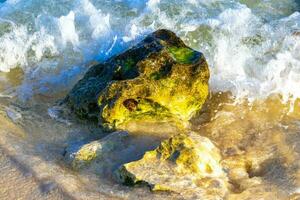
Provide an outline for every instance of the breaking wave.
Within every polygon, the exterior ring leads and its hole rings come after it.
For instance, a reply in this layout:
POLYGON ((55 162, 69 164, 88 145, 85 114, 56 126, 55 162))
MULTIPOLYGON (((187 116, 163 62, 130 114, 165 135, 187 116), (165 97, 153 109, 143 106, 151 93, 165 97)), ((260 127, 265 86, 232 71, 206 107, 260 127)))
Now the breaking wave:
POLYGON ((204 53, 209 63, 211 72, 211 90, 216 91, 231 91, 235 97, 252 99, 265 98, 272 94, 281 94, 284 101, 294 100, 300 97, 300 90, 296 88, 300 82, 300 19, 299 6, 296 1, 291 0, 279 1, 274 0, 264 1, 236 0, 232 1, 218 0, 174 0, 113 0, 109 1, 89 0, 62 1, 56 0, 43 1, 37 0, 8 0, 0 3, 0 71, 7 72, 16 67, 21 67, 25 71, 26 77, 20 91, 30 96, 34 93, 41 93, 64 87, 67 88, 75 82, 76 78, 86 70, 85 65, 94 60, 103 61, 109 57, 122 51, 138 41, 151 31, 161 28, 167 28, 177 33, 190 46, 204 53))

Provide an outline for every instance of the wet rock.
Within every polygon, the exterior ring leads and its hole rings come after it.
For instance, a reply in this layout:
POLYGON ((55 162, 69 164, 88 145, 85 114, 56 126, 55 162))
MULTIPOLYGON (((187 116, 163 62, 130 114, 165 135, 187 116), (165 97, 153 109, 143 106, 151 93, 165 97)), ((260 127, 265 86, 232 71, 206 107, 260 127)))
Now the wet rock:
POLYGON ((195 133, 191 133, 187 134, 180 134, 163 141, 156 149, 145 153, 142 159, 125 164, 116 171, 116 176, 119 181, 127 185, 144 184, 148 185, 154 191, 169 191, 179 193, 185 196, 196 197, 194 195, 203 197, 208 195, 223 197, 227 191, 226 176, 220 164, 221 157, 219 151, 208 138, 200 136, 195 133))
POLYGON ((72 168, 77 170, 82 169, 85 167, 87 167, 91 166, 91 163, 98 160, 102 160, 106 158, 107 157, 111 156, 113 151, 119 150, 125 147, 126 145, 126 140, 128 136, 128 132, 114 132, 105 137, 100 140, 98 140, 88 143, 81 142, 81 143, 70 145, 66 150, 66 152, 65 157, 67 162, 71 164, 72 168))
POLYGON ((128 130, 134 124, 140 122, 146 123, 150 126, 156 122, 172 124, 178 127, 184 127, 189 119, 194 115, 196 111, 200 110, 208 94, 208 89, 209 69, 203 54, 188 47, 173 32, 166 30, 158 30, 148 36, 142 41, 123 53, 108 60, 104 63, 91 67, 82 80, 78 82, 67 96, 64 102, 71 107, 74 112, 81 118, 96 119, 100 121, 100 124, 110 129, 124 129, 128 130))
POLYGON ((81 141, 69 144, 65 151, 65 161, 75 170, 88 170, 94 173, 101 174, 105 174, 106 177, 112 175, 115 170, 121 165, 138 159, 142 157, 145 151, 153 149, 158 146, 161 140, 158 138, 148 135, 144 136, 140 135, 134 136, 124 131, 120 131, 111 133, 104 137, 98 140, 89 142, 85 141, 81 141))

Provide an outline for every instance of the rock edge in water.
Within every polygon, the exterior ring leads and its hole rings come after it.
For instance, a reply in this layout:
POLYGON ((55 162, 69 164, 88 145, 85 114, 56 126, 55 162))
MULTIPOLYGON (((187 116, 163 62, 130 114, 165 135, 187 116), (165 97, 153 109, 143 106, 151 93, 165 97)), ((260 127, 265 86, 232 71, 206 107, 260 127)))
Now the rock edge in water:
MULTIPOLYGON (((89 143, 85 144, 79 143, 72 144, 67 147, 65 151, 65 159, 67 163, 69 163, 74 170, 79 170, 83 169, 92 165, 95 160, 99 160, 101 162, 108 162, 104 160, 114 159, 110 157, 113 156, 113 152, 119 152, 126 148, 126 140, 129 134, 125 131, 116 132, 112 133, 105 137, 99 140, 93 141, 89 143)), ((101 168, 102 166, 98 168, 101 168)))
POLYGON ((116 171, 116 178, 122 183, 128 185, 132 185, 144 183, 150 187, 152 191, 168 191, 180 193, 185 196, 192 195, 209 195, 211 194, 222 197, 227 193, 227 179, 220 163, 221 159, 221 156, 219 151, 209 139, 192 132, 186 134, 180 134, 163 141, 156 149, 145 153, 142 159, 125 164, 116 171))
POLYGON ((228 191, 228 180, 221 164, 221 155, 218 148, 207 138, 201 136, 195 132, 181 133, 164 140, 153 150, 148 149, 144 155, 136 156, 136 149, 140 148, 136 140, 130 141, 130 136, 126 131, 112 133, 102 139, 85 144, 71 146, 66 151, 65 157, 74 170, 92 170, 96 172, 105 172, 109 176, 113 175, 117 181, 128 186, 143 185, 149 186, 152 191, 164 191, 178 193, 182 196, 188 199, 203 198, 208 198, 215 199, 215 197, 224 197, 228 191), (126 158, 130 153, 134 153, 128 161, 126 158), (129 160, 136 160, 130 162, 129 160))
POLYGON ((208 95, 208 89, 209 71, 207 63, 202 53, 196 51, 186 46, 181 39, 176 36, 173 32, 166 30, 158 30, 148 36, 142 41, 128 50, 121 54, 113 57, 105 62, 91 67, 85 75, 74 87, 67 96, 64 101, 80 118, 87 119, 97 119, 101 125, 111 130, 129 130, 141 121, 147 127, 157 122, 173 125, 180 128, 185 126, 190 118, 199 110, 200 110, 208 95))

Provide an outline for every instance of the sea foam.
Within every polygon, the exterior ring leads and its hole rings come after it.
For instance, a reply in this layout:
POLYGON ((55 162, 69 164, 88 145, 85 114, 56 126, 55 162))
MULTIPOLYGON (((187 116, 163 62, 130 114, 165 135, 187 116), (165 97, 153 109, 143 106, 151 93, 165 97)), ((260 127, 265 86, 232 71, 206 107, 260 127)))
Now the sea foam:
POLYGON ((225 1, 219 0, 205 1, 199 0, 173 1, 169 0, 115 1, 78 0, 61 3, 59 0, 43 1, 32 0, 28 1, 18 0, 11 0, 0 4, 0 71, 6 72, 15 67, 22 67, 27 74, 24 83, 20 88, 20 93, 29 90, 31 94, 69 88, 80 75, 86 71, 85 64, 93 60, 103 61, 111 56, 121 52, 133 44, 136 43, 149 33, 160 28, 166 28, 175 32, 190 46, 197 50, 203 52, 209 63, 211 72, 210 84, 212 91, 231 91, 233 95, 240 99, 254 100, 258 98, 265 98, 272 94, 277 93, 281 94, 284 101, 294 100, 300 97, 300 92, 296 89, 300 81, 299 35, 300 27, 300 15, 296 10, 298 5, 292 0, 266 2, 262 0, 255 4, 250 1, 225 1), (66 73, 70 73, 68 81, 64 81, 66 73), (63 83, 64 87, 59 87, 59 82, 63 83))

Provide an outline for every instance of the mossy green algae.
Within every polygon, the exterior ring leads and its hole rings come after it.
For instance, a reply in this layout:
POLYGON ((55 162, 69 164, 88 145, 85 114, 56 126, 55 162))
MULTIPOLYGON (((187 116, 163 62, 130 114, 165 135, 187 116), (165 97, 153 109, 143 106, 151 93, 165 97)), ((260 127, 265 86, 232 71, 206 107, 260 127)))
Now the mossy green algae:
POLYGON ((209 69, 204 56, 200 53, 188 47, 173 33, 167 30, 158 30, 148 36, 142 41, 128 50, 121 54, 111 58, 104 63, 96 65, 90 68, 82 80, 77 83, 68 95, 64 101, 80 118, 97 119, 100 125, 111 130, 118 129, 126 129, 127 124, 131 122, 141 121, 148 122, 163 122, 175 125, 179 127, 185 127, 192 116, 199 110, 200 110, 208 95, 208 91, 209 69))

